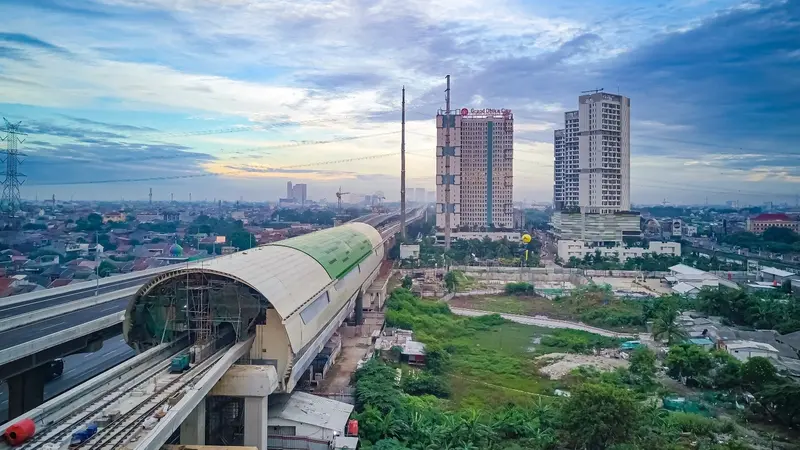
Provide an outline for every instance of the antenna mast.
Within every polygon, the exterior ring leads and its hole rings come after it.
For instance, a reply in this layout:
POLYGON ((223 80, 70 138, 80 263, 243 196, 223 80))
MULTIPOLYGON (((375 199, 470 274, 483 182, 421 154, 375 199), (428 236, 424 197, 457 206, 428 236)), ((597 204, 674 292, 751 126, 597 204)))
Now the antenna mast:
POLYGON ((445 227, 444 233, 445 239, 445 251, 449 251, 451 244, 451 202, 450 186, 451 182, 450 169, 450 155, 449 151, 450 143, 450 75, 446 75, 446 88, 445 92, 446 108, 444 120, 445 120, 445 146, 444 150, 445 158, 445 227))
POLYGON ((401 235, 404 242, 406 237, 406 179, 405 156, 405 89, 403 85, 402 91, 401 110, 402 108, 401 119, 401 187, 400 191, 401 201, 401 235))

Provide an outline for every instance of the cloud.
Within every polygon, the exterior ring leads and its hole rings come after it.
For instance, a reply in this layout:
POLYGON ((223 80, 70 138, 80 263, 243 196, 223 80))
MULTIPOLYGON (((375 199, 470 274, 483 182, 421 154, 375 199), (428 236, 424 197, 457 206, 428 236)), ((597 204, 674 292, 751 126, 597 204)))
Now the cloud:
POLYGON ((15 44, 25 47, 40 49, 56 53, 68 55, 72 53, 63 48, 22 33, 6 33, 0 32, 0 42, 15 44))
MULTIPOLYGON (((63 152, 63 157, 80 161, 100 157, 114 170, 146 165, 145 156, 159 173, 222 170, 231 176, 263 181, 281 191, 279 179, 359 174, 348 189, 367 191, 378 185, 388 192, 396 191, 396 162, 363 160, 344 165, 345 172, 264 168, 252 161, 275 167, 385 153, 399 148, 399 137, 273 149, 265 156, 263 147, 279 147, 293 141, 333 141, 340 137, 399 130, 400 87, 406 85, 409 171, 416 178, 433 177, 434 128, 432 117, 444 102, 444 74, 452 74, 452 106, 506 107, 515 110, 517 144, 517 198, 550 198, 552 186, 552 128, 560 128, 564 111, 574 109, 579 92, 600 86, 632 97, 632 165, 635 177, 644 175, 650 183, 691 183, 691 176, 719 182, 718 191, 736 189, 741 182, 769 186, 779 192, 793 189, 800 130, 792 123, 799 110, 798 2, 765 1, 734 8, 733 1, 667 2, 658 6, 603 0, 598 4, 583 0, 560 6, 539 0, 494 2, 489 9, 483 1, 408 0, 259 1, 253 0, 87 0, 76 7, 70 2, 9 0, 0 5, 0 14, 22 17, 0 35, 0 87, 7 105, 28 105, 42 113, 25 122, 32 139, 52 145, 30 144, 34 154, 63 152), (196 118, 215 119, 220 130, 247 122, 257 126, 237 129, 236 138, 227 139, 196 118), (745 172, 755 167, 774 171, 774 178, 745 172), (152 152, 143 149, 145 138, 178 142, 152 142, 152 152), (271 127, 289 121, 293 126, 271 127)), ((662 200, 655 187, 641 197, 662 200)), ((214 177, 219 186, 236 186, 214 177)))
POLYGON ((68 116, 67 114, 62 116, 74 122, 86 125, 93 125, 116 130, 121 131, 127 131, 138 132, 145 131, 156 132, 160 130, 151 127, 139 126, 120 124, 116 124, 82 118, 68 116))

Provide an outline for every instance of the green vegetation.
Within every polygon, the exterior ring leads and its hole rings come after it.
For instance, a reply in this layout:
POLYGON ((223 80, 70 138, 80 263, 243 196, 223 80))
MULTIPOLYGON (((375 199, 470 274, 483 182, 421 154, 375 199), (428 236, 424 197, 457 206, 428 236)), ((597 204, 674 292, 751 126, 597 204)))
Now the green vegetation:
POLYGON ((412 278, 408 275, 407 275, 402 279, 401 286, 401 287, 405 289, 410 290, 413 284, 413 282, 412 278))
MULTIPOLYGON (((539 263, 540 242, 533 240, 527 245, 517 242, 504 239, 494 241, 487 237, 482 240, 476 239, 467 240, 463 239, 454 240, 450 250, 446 255, 442 246, 436 244, 435 237, 424 237, 420 242, 420 258, 417 262, 407 261, 403 263, 403 267, 433 267, 437 265, 441 267, 448 264, 476 265, 476 261, 480 262, 489 261, 494 265, 507 266, 519 266, 524 257, 524 250, 528 249, 529 253, 528 259, 525 265, 531 267, 537 267, 539 263)), ((399 241, 390 253, 390 257, 399 258, 399 241)))
POLYGON ((785 292, 777 290, 756 293, 719 287, 719 289, 704 288, 697 297, 695 308, 708 314, 722 316, 733 324, 760 329, 774 329, 783 334, 800 330, 800 302, 794 301, 785 292))
POLYGON ((363 449, 466 449, 613 450, 745 449, 735 439, 721 445, 717 442, 719 434, 736 434, 730 423, 685 413, 671 413, 653 406, 647 399, 654 392, 655 356, 647 349, 635 351, 630 371, 623 369, 604 374, 589 368, 580 368, 568 379, 560 381, 545 380, 540 377, 530 348, 534 337, 546 332, 536 349, 537 353, 555 348, 569 348, 580 342, 582 346, 616 346, 619 342, 573 330, 545 330, 507 322, 497 316, 466 318, 453 316, 446 304, 418 299, 402 288, 392 293, 388 302, 387 325, 413 329, 417 338, 426 344, 426 367, 421 369, 390 365, 378 360, 369 361, 354 375, 356 407, 363 449), (568 388, 572 394, 568 398, 551 396, 555 387, 568 388), (397 382, 396 368, 400 367, 403 375, 397 382))
POLYGON ((718 239, 721 243, 746 248, 752 251, 757 251, 762 250, 782 254, 800 252, 800 235, 787 228, 770 227, 760 235, 758 235, 748 232, 742 232, 720 237, 718 239))
POLYGON ((529 315, 541 314, 551 318, 580 321, 598 327, 622 331, 643 331, 646 320, 652 318, 652 306, 655 301, 620 299, 612 294, 610 287, 591 284, 577 288, 566 295, 557 297, 552 300, 534 295, 526 294, 520 295, 517 291, 527 292, 526 283, 512 283, 514 294, 510 294, 507 287, 506 295, 497 295, 458 297, 451 301, 454 305, 493 312, 529 315))
POLYGON ((535 295, 535 289, 533 285, 529 283, 525 282, 512 282, 506 284, 504 289, 506 294, 510 295, 523 296, 535 295))

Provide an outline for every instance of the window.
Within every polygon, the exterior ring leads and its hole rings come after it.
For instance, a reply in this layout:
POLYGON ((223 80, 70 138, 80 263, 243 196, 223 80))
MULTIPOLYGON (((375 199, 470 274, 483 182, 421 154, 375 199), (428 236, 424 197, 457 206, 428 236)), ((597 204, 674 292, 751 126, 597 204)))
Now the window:
POLYGON ((302 321, 306 324, 313 320, 316 316, 326 308, 329 303, 329 296, 327 291, 321 294, 300 313, 302 321))

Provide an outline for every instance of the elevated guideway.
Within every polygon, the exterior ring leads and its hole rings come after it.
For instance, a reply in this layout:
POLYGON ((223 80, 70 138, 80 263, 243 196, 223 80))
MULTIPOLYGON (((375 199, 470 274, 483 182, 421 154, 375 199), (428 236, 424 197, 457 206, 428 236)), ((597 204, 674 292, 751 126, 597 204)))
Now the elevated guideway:
MULTIPOLYGON (((0 320, 0 374, 24 380, 15 389, 31 400, 10 411, 12 417, 41 403, 43 382, 37 377, 30 377, 30 370, 63 354, 89 349, 122 330, 130 344, 141 352, 186 331, 176 318, 195 305, 189 298, 202 291, 226 303, 226 296, 236 296, 235 302, 217 309, 216 326, 226 321, 241 334, 254 331, 257 324, 265 324, 263 351, 252 358, 273 365, 280 376, 280 390, 290 392, 329 338, 343 321, 354 314, 360 321, 364 294, 376 277, 388 243, 399 229, 399 222, 391 221, 376 229, 364 223, 353 223, 206 261, 162 269, 135 293, 123 290, 31 312, 39 319, 4 331, 0 320), (170 288, 174 291, 171 297, 165 294, 170 288), (174 295, 179 287, 182 295, 174 295)), ((424 209, 407 213, 409 223, 422 217, 424 209)))

